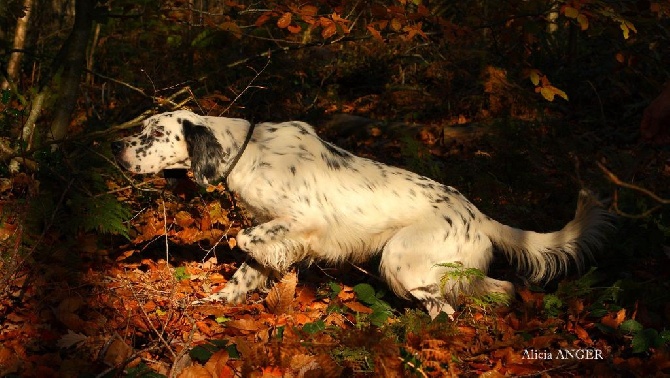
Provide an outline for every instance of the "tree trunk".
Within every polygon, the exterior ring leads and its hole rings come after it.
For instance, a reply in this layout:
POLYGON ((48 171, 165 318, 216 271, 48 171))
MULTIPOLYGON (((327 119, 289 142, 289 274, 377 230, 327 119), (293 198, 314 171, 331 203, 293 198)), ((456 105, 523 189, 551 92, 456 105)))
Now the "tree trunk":
POLYGON ((23 17, 18 19, 13 42, 13 50, 10 56, 7 67, 7 78, 3 80, 0 89, 5 90, 12 87, 11 83, 17 84, 20 73, 20 64, 23 53, 19 51, 24 49, 30 19, 34 4, 34 0, 24 0, 23 5, 25 13, 23 17))
POLYGON ((55 110, 54 119, 51 125, 51 140, 61 140, 66 136, 72 113, 75 107, 82 75, 86 64, 86 52, 93 24, 93 14, 97 1, 93 0, 76 0, 75 5, 75 19, 73 29, 66 42, 63 66, 63 72, 61 84, 57 96, 57 107, 55 110))

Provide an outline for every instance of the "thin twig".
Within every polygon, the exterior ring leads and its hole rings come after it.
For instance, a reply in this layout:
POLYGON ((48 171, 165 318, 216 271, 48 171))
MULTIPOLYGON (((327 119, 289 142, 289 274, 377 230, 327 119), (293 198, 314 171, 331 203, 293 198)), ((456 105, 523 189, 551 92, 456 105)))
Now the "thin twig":
POLYGON ((250 88, 252 87, 252 85, 257 78, 262 74, 269 65, 270 63, 270 59, 271 55, 269 54, 268 53, 266 63, 260 71, 256 71, 255 74, 256 73, 254 77, 250 80, 246 87, 238 94, 236 96, 230 103, 226 109, 221 113, 218 115, 221 115, 227 113, 232 106, 232 105, 236 103, 239 98, 250 88))
POLYGON ((171 354, 173 358, 177 356, 177 353, 173 349, 169 341, 164 336, 166 333, 165 328, 159 331, 152 321, 149 315, 146 311, 144 307, 146 303, 143 299, 139 297, 133 285, 129 283, 127 287, 138 304, 137 309, 138 307, 148 325, 158 338, 161 344, 163 344, 167 351, 171 354))
POLYGON ((615 174, 610 171, 603 165, 599 162, 596 163, 602 171, 603 171, 610 181, 619 186, 640 192, 646 195, 655 201, 661 204, 665 205, 670 204, 670 199, 665 199, 660 197, 654 193, 647 189, 630 183, 625 182, 619 179, 615 174))
POLYGON ((188 336, 185 343, 180 351, 175 355, 173 359, 173 363, 167 376, 171 378, 177 376, 179 372, 175 370, 180 367, 176 365, 184 356, 190 349, 193 344, 193 339, 197 326, 196 328, 195 320, 187 314, 184 315, 189 319, 191 324, 191 328, 188 336))
POLYGON ((601 170, 611 182, 620 187, 632 190, 644 194, 659 204, 639 214, 633 214, 622 211, 618 205, 618 191, 614 192, 613 208, 618 214, 628 218, 638 219, 647 217, 657 210, 670 203, 670 199, 662 198, 653 192, 647 189, 634 184, 622 181, 621 179, 599 162, 596 163, 601 170))

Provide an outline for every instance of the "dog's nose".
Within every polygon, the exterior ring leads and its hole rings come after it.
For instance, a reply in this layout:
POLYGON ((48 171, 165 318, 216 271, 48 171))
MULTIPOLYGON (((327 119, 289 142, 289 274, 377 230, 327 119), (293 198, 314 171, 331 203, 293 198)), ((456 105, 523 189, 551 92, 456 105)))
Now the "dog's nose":
POLYGON ((111 149, 113 154, 117 154, 120 153, 124 146, 124 145, 123 141, 115 141, 111 143, 111 149))

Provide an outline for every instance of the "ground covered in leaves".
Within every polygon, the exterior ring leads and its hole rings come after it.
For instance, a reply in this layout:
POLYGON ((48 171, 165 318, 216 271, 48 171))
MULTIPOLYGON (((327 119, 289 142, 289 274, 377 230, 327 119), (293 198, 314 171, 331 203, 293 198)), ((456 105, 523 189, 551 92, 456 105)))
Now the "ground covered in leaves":
MULTIPOLYGON (((136 210, 130 222, 130 241, 114 237, 105 242, 95 233, 81 233, 75 244, 59 245, 57 233, 45 233, 38 244, 53 246, 46 261, 37 250, 32 261, 3 281, 7 283, 0 302, 0 372, 6 376, 69 376, 287 377, 458 376, 656 376, 670 373, 666 325, 670 316, 670 307, 665 300, 669 275, 662 267, 667 261, 643 260, 619 272, 624 279, 608 280, 610 264, 545 288, 525 285, 501 260, 491 274, 515 281, 518 293, 509 303, 493 298, 466 298, 454 322, 442 317, 432 320, 414 304, 396 299, 376 276, 375 266, 299 267, 272 287, 267 295, 255 293, 243 304, 234 306, 217 304, 194 305, 190 303, 221 289, 244 257, 234 249, 236 232, 250 221, 231 195, 221 186, 199 192, 187 178, 169 187, 163 179, 148 178, 132 187, 109 180, 109 191, 136 210), (633 283, 644 286, 644 280, 661 286, 653 299, 635 298, 633 283), (135 189, 152 190, 137 197, 135 189)), ((383 151, 387 159, 409 164, 447 164, 457 156, 469 155, 472 160, 454 169, 465 182, 469 171, 485 168, 501 146, 490 146, 485 137, 456 146, 437 143, 431 127, 418 130, 413 152, 393 138, 360 140, 352 148, 367 157, 383 151), (421 153, 431 154, 433 160, 417 159, 421 153)), ((520 224, 525 213, 527 226, 543 222, 545 228, 558 227, 570 217, 573 205, 558 200, 539 213, 532 210, 540 200, 530 190, 524 198, 515 198, 501 184, 470 190, 478 205, 510 209, 498 218, 520 224), (482 195, 499 201, 480 204, 482 195)), ((563 187, 561 175, 552 170, 550 155, 539 161, 546 186, 563 187)), ((25 176, 3 195, 18 196, 17 187, 29 192, 34 182, 25 176)), ((3 228, 5 244, 22 231, 8 219, 3 228)), ((541 149, 527 149, 526 154, 541 154, 541 149)), ((559 197, 570 201, 573 190, 559 197)), ((533 138, 542 138, 542 131, 535 131, 533 138)))

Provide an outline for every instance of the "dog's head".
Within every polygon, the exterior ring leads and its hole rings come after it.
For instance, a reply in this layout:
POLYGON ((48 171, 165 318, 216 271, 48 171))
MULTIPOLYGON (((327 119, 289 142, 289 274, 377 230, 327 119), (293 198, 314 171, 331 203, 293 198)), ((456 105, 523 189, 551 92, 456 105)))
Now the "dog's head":
POLYGON ((174 111, 153 116, 144 121, 142 131, 138 134, 127 137, 112 143, 112 150, 120 165, 134 173, 156 173, 165 169, 192 169, 197 182, 203 185, 214 182, 223 175, 230 160, 238 152, 244 136, 236 136, 248 129, 249 123, 238 119, 200 116, 187 110, 174 111))

